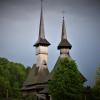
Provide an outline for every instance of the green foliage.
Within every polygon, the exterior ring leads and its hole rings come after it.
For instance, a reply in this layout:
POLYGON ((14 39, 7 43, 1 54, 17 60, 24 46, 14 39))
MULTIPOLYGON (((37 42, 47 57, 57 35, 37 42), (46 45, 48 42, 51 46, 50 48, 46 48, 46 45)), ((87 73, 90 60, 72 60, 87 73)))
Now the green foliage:
POLYGON ((96 82, 95 86, 91 88, 88 86, 85 88, 85 93, 86 95, 85 96, 86 100, 100 100, 100 67, 98 67, 96 71, 96 82))
POLYGON ((94 100, 100 100, 100 85, 95 85, 93 89, 92 90, 94 100))
POLYGON ((83 87, 83 80, 82 82, 81 77, 76 65, 75 61, 72 60, 68 58, 62 58, 64 59, 59 59, 56 65, 56 67, 54 71, 53 73, 52 71, 53 77, 52 75, 52 80, 49 81, 49 89, 50 93, 52 96, 53 100, 61 100, 62 97, 62 100, 81 100, 81 98, 83 87))
POLYGON ((10 98, 10 100, 14 100, 15 97, 16 98, 20 98, 21 94, 20 89, 22 86, 22 84, 26 76, 26 70, 24 66, 24 65, 17 63, 11 62, 4 58, 0 58, 0 98, 6 98, 6 99, 10 98), (13 99, 11 99, 12 97, 13 99))
POLYGON ((96 85, 100 85, 100 67, 98 67, 96 71, 96 85))
POLYGON ((98 67, 96 71, 96 83, 92 90, 94 100, 100 100, 100 67, 98 67))

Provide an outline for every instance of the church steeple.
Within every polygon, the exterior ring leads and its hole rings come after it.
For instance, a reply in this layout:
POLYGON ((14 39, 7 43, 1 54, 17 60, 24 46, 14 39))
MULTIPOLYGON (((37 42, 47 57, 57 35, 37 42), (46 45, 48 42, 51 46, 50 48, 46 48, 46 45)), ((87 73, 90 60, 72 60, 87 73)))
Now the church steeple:
POLYGON ((48 46, 51 44, 46 40, 45 36, 44 23, 43 15, 43 11, 42 0, 41 1, 41 9, 40 20, 39 33, 39 34, 37 42, 33 45, 36 47, 36 51, 37 63, 36 62, 37 68, 38 66, 41 70, 41 68, 45 68, 46 67, 47 69, 48 55, 48 46))
POLYGON ((41 11, 40 20, 39 33, 39 38, 41 38, 45 39, 45 36, 44 25, 43 12, 42 1, 41 2, 41 11))
POLYGON ((61 40, 66 39, 67 39, 66 32, 65 24, 64 17, 63 18, 62 29, 62 33, 61 40))
POLYGON ((65 23, 64 18, 63 16, 62 29, 61 40, 58 46, 58 49, 60 49, 60 55, 63 56, 61 55, 65 56, 69 56, 69 49, 73 48, 72 47, 72 45, 68 42, 67 37, 65 23))
POLYGON ((45 46, 49 46, 51 44, 46 40, 45 36, 44 23, 43 15, 43 11, 42 0, 41 1, 41 9, 40 20, 39 33, 38 39, 36 43, 33 45, 37 47, 37 46, 41 45, 45 46))

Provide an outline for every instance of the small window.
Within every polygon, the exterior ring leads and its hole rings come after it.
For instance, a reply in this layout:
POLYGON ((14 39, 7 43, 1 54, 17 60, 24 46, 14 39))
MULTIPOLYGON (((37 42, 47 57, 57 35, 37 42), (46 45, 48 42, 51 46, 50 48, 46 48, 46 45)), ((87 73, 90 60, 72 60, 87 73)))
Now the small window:
POLYGON ((44 59, 43 61, 43 65, 47 65, 46 61, 44 59))

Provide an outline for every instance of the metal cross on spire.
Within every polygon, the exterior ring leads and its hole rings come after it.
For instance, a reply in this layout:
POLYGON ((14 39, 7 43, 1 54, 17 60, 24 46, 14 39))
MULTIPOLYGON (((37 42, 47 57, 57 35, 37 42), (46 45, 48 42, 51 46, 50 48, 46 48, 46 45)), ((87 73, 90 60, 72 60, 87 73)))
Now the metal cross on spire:
POLYGON ((63 9, 62 14, 64 20, 65 11, 63 9))
POLYGON ((43 0, 39 0, 41 1, 41 10, 43 7, 43 0))
POLYGON ((62 28, 61 41, 58 46, 58 50, 59 49, 65 48, 64 49, 66 48, 71 49, 72 45, 68 42, 67 37, 66 29, 64 17, 65 11, 62 11, 63 16, 62 27, 62 28))

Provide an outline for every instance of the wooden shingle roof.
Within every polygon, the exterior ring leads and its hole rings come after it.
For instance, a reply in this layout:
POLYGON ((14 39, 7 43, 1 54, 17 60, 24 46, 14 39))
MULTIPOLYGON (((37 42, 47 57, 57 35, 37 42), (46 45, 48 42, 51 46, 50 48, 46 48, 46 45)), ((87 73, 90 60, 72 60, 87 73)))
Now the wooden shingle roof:
POLYGON ((64 16, 63 19, 62 28, 61 41, 58 46, 58 49, 64 48, 68 48, 71 49, 72 45, 68 42, 67 37, 65 25, 64 16))
POLYGON ((58 46, 58 49, 63 48, 67 48, 71 49, 72 45, 69 43, 67 39, 62 39, 58 46))
POLYGON ((43 39, 44 38, 39 38, 35 44, 33 45, 36 46, 36 47, 40 45, 45 46, 49 46, 50 44, 45 38, 43 39))
POLYGON ((44 69, 39 70, 39 66, 38 68, 36 65, 35 63, 30 71, 28 76, 25 82, 24 81, 24 85, 27 85, 25 86, 31 85, 43 83, 47 82, 49 78, 49 72, 47 68, 42 68, 44 69))
POLYGON ((44 22, 43 15, 43 11, 42 6, 41 4, 41 8, 40 21, 39 32, 39 36, 37 42, 33 45, 36 46, 42 45, 45 46, 49 46, 50 44, 45 37, 44 22))

